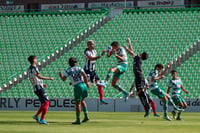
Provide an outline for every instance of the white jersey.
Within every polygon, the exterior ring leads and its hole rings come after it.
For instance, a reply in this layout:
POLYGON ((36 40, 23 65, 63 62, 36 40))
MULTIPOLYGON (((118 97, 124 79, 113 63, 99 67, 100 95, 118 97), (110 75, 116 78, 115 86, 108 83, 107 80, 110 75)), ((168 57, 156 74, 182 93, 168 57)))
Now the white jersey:
POLYGON ((117 65, 122 64, 128 64, 128 59, 125 49, 123 47, 119 47, 119 48, 116 52, 117 55, 120 56, 124 56, 124 58, 125 56, 124 61, 122 61, 118 59, 117 60, 117 65))
POLYGON ((150 90, 154 90, 159 88, 157 81, 152 81, 152 78, 154 78, 158 77, 159 74, 157 70, 154 69, 150 71, 148 78, 149 86, 150 90))
POLYGON ((84 83, 84 80, 82 74, 84 71, 81 67, 75 66, 73 67, 71 67, 66 70, 64 74, 65 79, 66 78, 69 77, 71 82, 73 86, 79 84, 80 83, 84 83))
POLYGON ((39 79, 37 76, 39 73, 40 75, 38 68, 35 66, 31 65, 28 70, 28 76, 30 81, 33 86, 38 85, 44 86, 43 85, 43 80, 39 79))
POLYGON ((90 71, 95 71, 95 66, 96 60, 92 61, 87 58, 90 57, 96 57, 97 55, 97 54, 96 50, 89 50, 87 47, 84 52, 85 64, 84 69, 90 71))
POLYGON ((168 87, 172 88, 172 96, 179 95, 181 94, 181 86, 183 85, 181 79, 179 78, 175 79, 173 79, 169 80, 168 87))

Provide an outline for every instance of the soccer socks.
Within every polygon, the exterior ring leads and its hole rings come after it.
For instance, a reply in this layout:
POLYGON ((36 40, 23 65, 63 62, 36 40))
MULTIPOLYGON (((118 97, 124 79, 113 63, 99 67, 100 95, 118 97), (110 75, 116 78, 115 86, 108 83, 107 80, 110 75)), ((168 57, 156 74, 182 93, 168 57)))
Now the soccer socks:
POLYGON ((98 85, 97 84, 98 89, 98 93, 99 93, 100 100, 103 100, 103 87, 98 85))
POLYGON ((164 116, 167 116, 168 110, 168 101, 163 101, 163 104, 164 116))
POLYGON ((170 96, 169 98, 168 98, 170 102, 174 108, 177 108, 175 104, 171 98, 170 96))
POLYGON ((39 117, 40 114, 43 110, 43 104, 42 104, 39 109, 36 115, 39 117))
POLYGON ((41 117, 41 120, 44 120, 44 118, 48 110, 49 105, 49 101, 48 101, 44 103, 43 104, 43 109, 41 117))
POLYGON ((153 100, 152 102, 150 102, 152 110, 153 110, 154 114, 156 114, 156 110, 155 103, 153 100))
POLYGON ((128 91, 127 93, 125 89, 124 89, 119 85, 115 85, 114 88, 115 88, 119 91, 121 92, 125 95, 128 93, 128 91))
POLYGON ((87 108, 83 108, 84 116, 86 118, 88 118, 88 112, 87 108))
POLYGON ((79 122, 80 122, 80 117, 81 113, 76 113, 76 121, 79 122))
POLYGON ((108 75, 107 73, 106 80, 104 81, 108 82, 112 76, 113 74, 113 72, 109 70, 108 75))

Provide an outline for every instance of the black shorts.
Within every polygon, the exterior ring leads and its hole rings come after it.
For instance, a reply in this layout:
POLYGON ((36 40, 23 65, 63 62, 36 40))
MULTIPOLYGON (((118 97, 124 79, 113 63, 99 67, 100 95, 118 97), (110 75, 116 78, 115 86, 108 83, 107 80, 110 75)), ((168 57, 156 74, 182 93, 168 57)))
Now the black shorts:
POLYGON ((92 82, 92 84, 95 80, 96 81, 100 80, 98 76, 95 71, 91 71, 84 69, 85 73, 87 74, 88 80, 92 82))
POLYGON ((34 87, 35 90, 34 91, 35 93, 38 97, 41 103, 42 104, 48 101, 49 101, 47 94, 45 91, 45 89, 40 85, 35 85, 35 89, 34 87))
POLYGON ((143 78, 135 78, 135 83, 137 92, 142 89, 145 89, 145 79, 143 78))

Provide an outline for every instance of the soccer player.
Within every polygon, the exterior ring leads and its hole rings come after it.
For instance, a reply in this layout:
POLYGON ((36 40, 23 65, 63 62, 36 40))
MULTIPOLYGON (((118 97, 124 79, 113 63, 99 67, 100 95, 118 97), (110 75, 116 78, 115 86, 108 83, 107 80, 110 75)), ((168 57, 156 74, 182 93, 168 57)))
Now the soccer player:
MULTIPOLYGON (((160 117, 160 115, 156 112, 156 108, 155 103, 153 100, 153 99, 147 91, 149 89, 149 85, 147 80, 145 78, 145 91, 147 92, 145 92, 149 102, 151 105, 152 110, 153 110, 155 118, 156 117, 160 117)), ((130 94, 134 95, 134 93, 133 89, 135 85, 135 81, 134 81, 130 89, 130 94)))
POLYGON ((170 63, 168 63, 165 68, 163 72, 162 73, 163 65, 161 64, 156 64, 155 68, 154 69, 150 71, 150 73, 148 77, 149 85, 150 85, 149 87, 151 91, 151 93, 155 95, 163 101, 164 116, 164 120, 165 119, 169 121, 171 121, 170 117, 168 115, 168 101, 170 101, 174 108, 174 110, 180 111, 184 111, 181 109, 177 108, 170 96, 163 91, 158 85, 157 81, 165 77, 165 75, 167 71, 170 66, 170 63))
POLYGON ((124 48, 123 47, 119 47, 119 43, 116 41, 115 41, 111 43, 111 47, 112 51, 111 50, 107 50, 107 57, 111 57, 109 56, 114 55, 117 59, 117 66, 110 68, 109 72, 108 73, 104 82, 98 83, 98 85, 105 87, 106 87, 108 83, 112 76, 113 74, 112 86, 118 90, 119 91, 123 93, 125 97, 125 103, 128 99, 129 93, 118 84, 119 81, 121 77, 124 73, 125 72, 127 71, 128 65, 128 58, 124 48))
POLYGON ((98 88, 98 91, 100 99, 100 103, 103 104, 108 104, 103 98, 103 87, 98 85, 97 83, 101 81, 100 80, 97 74, 96 75, 95 66, 96 60, 100 59, 105 53, 105 51, 102 52, 100 56, 97 56, 97 53, 95 49, 95 45, 93 40, 89 40, 87 43, 87 47, 84 52, 85 63, 84 70, 87 75, 90 82, 95 83, 98 88))
MULTIPOLYGON (((178 77, 177 76, 177 72, 176 70, 172 70, 171 72, 172 78, 173 79, 169 80, 168 88, 167 93, 169 94, 171 88, 172 90, 172 100, 173 100, 175 104, 179 106, 179 108, 183 108, 183 109, 187 108, 187 104, 183 98, 182 98, 180 94, 181 94, 181 90, 182 90, 186 93, 188 94, 188 91, 186 90, 185 89, 183 86, 181 79, 178 77)), ((172 116, 173 114, 174 119, 179 120, 181 120, 181 112, 178 112, 178 115, 176 119, 176 112, 174 111, 172 111, 172 116)))
POLYGON ((90 88, 90 85, 86 74, 82 68, 77 66, 77 59, 72 57, 68 60, 70 67, 66 70, 64 74, 63 75, 60 71, 59 74, 59 78, 60 76, 61 80, 65 81, 67 77, 69 77, 73 86, 74 86, 74 99, 76 103, 76 121, 71 124, 81 124, 80 119, 81 107, 81 105, 84 113, 84 118, 82 122, 83 123, 88 121, 89 120, 87 106, 84 99, 88 96, 87 89, 88 88, 90 88))
POLYGON ((33 86, 34 90, 34 92, 38 97, 41 103, 41 106, 38 111, 36 115, 33 116, 33 119, 37 120, 35 121, 41 124, 48 124, 44 119, 48 109, 49 105, 49 100, 44 88, 48 87, 47 86, 46 84, 43 84, 43 80, 53 80, 53 78, 51 77, 45 77, 41 75, 37 67, 36 68, 37 60, 36 56, 32 55, 28 57, 28 60, 30 63, 31 64, 28 70, 28 74, 29 78, 30 81, 33 86), (41 118, 39 118, 39 116, 42 112, 41 118))
POLYGON ((144 74, 142 70, 142 64, 143 60, 149 59, 148 58, 148 54, 145 52, 144 52, 139 55, 135 54, 133 51, 133 49, 131 45, 131 41, 129 37, 127 40, 128 45, 128 49, 126 46, 123 46, 132 57, 134 61, 133 64, 133 69, 135 77, 135 79, 136 89, 141 102, 143 105, 145 110, 145 114, 144 117, 149 117, 150 108, 148 99, 145 89, 145 81, 144 74))

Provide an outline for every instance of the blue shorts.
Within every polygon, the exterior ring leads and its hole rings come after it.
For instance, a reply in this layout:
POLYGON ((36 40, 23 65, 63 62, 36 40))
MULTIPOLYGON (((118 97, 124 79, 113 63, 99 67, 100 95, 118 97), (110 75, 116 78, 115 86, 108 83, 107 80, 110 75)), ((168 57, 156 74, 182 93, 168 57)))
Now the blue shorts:
POLYGON ((47 94, 45 91, 46 90, 42 87, 44 86, 39 85, 35 85, 34 90, 34 92, 38 97, 41 103, 42 104, 48 101, 49 101, 47 94))

